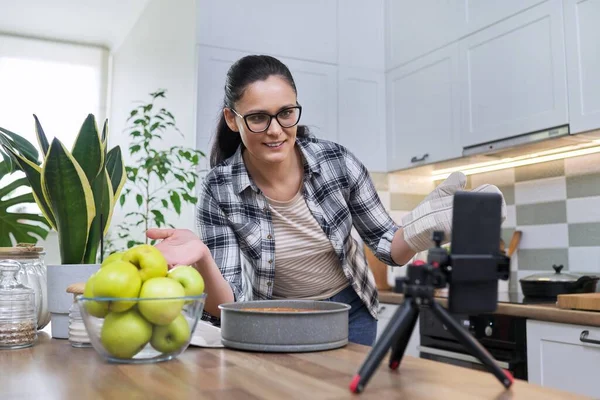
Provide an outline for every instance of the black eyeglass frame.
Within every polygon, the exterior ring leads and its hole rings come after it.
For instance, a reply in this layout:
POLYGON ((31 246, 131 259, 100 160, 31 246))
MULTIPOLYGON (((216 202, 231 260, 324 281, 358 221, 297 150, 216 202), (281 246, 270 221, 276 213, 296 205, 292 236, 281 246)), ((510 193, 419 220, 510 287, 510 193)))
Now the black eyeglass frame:
POLYGON ((251 113, 246 115, 242 115, 235 110, 234 108, 230 108, 236 115, 243 119, 247 127, 251 132, 256 133, 261 133, 266 132, 269 128, 273 119, 276 118, 280 126, 284 128, 290 128, 297 125, 301 119, 302 111, 302 106, 299 104, 295 105, 297 106, 287 107, 281 110, 277 113, 273 115, 265 112, 259 112, 251 113), (265 129, 258 131, 251 129, 247 120, 248 117, 254 116, 255 115, 266 115, 270 117, 267 125, 265 129), (299 113, 297 121, 293 125, 285 126, 281 123, 278 117, 281 113, 291 109, 298 109, 299 113))

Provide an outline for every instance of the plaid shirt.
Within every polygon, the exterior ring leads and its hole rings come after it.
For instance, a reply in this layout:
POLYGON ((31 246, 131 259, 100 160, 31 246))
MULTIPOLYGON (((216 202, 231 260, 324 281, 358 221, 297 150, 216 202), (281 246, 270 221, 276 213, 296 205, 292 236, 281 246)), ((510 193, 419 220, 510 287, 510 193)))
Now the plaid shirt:
MULTIPOLYGON (((389 265, 398 265, 391 259, 391 242, 398 227, 387 213, 379 198, 367 169, 355 156, 342 146, 329 141, 312 137, 295 139, 304 159, 304 171, 303 194, 309 209, 329 239, 349 281, 372 315, 377 319, 378 297, 373 275, 368 267, 362 247, 358 246, 350 231, 354 227, 364 242, 380 260, 389 265)), ((235 154, 211 170, 202 182, 197 209, 197 221, 199 237, 208 247, 225 280, 230 284, 236 301, 262 300, 271 298, 275 276, 275 237, 267 200, 248 174, 243 160, 240 146, 235 154)), ((204 312, 202 318, 216 324, 218 319, 204 312)))

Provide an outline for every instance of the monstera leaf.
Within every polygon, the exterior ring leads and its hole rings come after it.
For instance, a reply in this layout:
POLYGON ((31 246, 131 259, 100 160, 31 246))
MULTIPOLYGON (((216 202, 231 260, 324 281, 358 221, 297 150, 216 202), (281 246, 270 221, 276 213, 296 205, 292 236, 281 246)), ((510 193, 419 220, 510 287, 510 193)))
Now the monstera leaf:
MULTIPOLYGON (((38 214, 8 211, 9 208, 21 204, 36 204, 35 200, 31 192, 19 195, 14 195, 17 189, 23 187, 30 187, 27 178, 20 178, 0 188, 0 247, 10 247, 18 243, 37 243, 40 238, 45 239, 49 231, 49 225, 45 218, 38 214), (13 238, 17 242, 13 243, 13 238)), ((0 162, 0 180, 9 174, 9 166, 4 162, 0 162)))

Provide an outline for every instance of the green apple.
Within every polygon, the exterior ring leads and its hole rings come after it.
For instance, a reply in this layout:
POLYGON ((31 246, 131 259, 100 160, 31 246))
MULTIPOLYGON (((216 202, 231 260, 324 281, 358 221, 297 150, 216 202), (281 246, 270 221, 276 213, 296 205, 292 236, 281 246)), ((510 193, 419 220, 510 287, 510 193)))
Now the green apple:
POLYGON ((131 248, 124 253, 121 260, 130 262, 138 268, 142 281, 143 282, 156 277, 165 277, 168 272, 168 265, 166 259, 156 247, 148 244, 142 244, 131 248))
POLYGON ((180 314, 169 324, 162 326, 154 326, 150 342, 153 348, 162 353, 170 353, 178 350, 188 342, 191 333, 189 325, 184 315, 180 314))
POLYGON ((101 268, 115 261, 121 260, 124 253, 125 252, 116 252, 111 254, 105 259, 104 259, 101 265, 101 268))
POLYGON ((184 304, 184 300, 166 300, 163 298, 185 297, 185 291, 182 285, 178 282, 172 279, 165 277, 159 277, 150 279, 143 283, 140 292, 140 298, 146 299, 151 298, 162 298, 159 300, 140 300, 138 304, 138 308, 141 314, 150 322, 157 325, 168 325, 180 314, 184 304))
MULTIPOLYGON (((95 275, 92 287, 92 293, 94 297, 134 298, 139 296, 142 283, 139 273, 136 267, 128 262, 120 260, 113 262, 98 270, 95 275)), ((127 310, 135 305, 135 301, 112 301, 107 303, 110 311, 118 312, 122 312, 127 310)))
MULTIPOLYGON (((109 302, 85 301, 84 306, 88 313, 96 317, 100 318, 104 318, 109 311, 109 302)), ((84 290, 83 297, 88 298, 94 297, 94 293, 93 288, 95 279, 97 275, 97 271, 87 279, 84 290)))
POLYGON ((193 267, 188 265, 189 266, 179 266, 172 269, 168 273, 167 277, 175 280, 179 282, 183 287, 185 291, 185 296, 196 296, 201 295, 204 291, 204 282, 203 278, 199 272, 193 267))
POLYGON ((145 320, 135 308, 122 312, 110 312, 106 317, 102 326, 100 339, 103 346, 112 356, 126 359, 131 358, 139 352, 151 339, 153 327, 149 322, 145 320))

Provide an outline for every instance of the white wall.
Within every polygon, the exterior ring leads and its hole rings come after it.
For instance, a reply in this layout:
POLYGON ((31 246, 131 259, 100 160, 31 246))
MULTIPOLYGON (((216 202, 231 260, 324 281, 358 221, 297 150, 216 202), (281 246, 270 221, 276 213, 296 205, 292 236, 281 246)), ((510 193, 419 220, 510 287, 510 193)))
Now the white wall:
MULTIPOLYGON (((167 99, 161 103, 174 114, 179 128, 185 136, 184 139, 177 133, 163 139, 165 147, 175 145, 195 147, 195 72, 196 68, 195 45, 195 0, 178 0, 176 5, 170 0, 151 0, 137 22, 119 47, 112 50, 112 79, 109 108, 110 146, 120 145, 127 158, 128 153, 129 136, 123 131, 126 127, 126 119, 137 101, 149 101, 149 93, 161 88, 167 89, 167 99)), ((193 205, 182 206, 182 214, 178 218, 175 212, 165 216, 167 223, 171 223, 177 227, 195 230, 193 205)), ((117 205, 111 227, 116 227, 126 212, 132 210, 134 201, 124 209, 117 205)), ((126 163, 131 162, 126 158, 126 163)))

